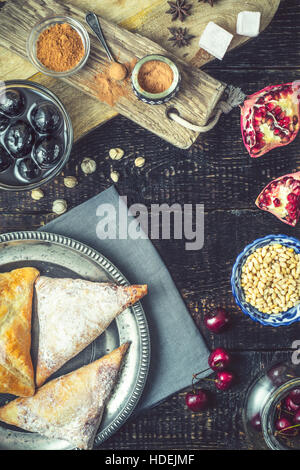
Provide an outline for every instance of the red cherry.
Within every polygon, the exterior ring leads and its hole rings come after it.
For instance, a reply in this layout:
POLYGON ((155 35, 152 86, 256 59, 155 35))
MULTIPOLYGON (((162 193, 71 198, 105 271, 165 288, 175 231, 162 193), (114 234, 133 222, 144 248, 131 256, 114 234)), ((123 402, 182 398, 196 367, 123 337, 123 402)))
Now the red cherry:
POLYGON ((219 333, 224 330, 224 329, 227 325, 229 321, 228 314, 223 308, 219 307, 217 309, 209 313, 204 316, 204 323, 207 328, 214 333, 218 334, 219 333))
POLYGON ((231 357, 230 356, 226 350, 222 348, 215 348, 217 349, 213 350, 209 356, 208 360, 208 364, 212 370, 217 371, 224 370, 228 365, 231 361, 231 357))
POLYGON ((299 425, 300 427, 300 410, 298 410, 294 416, 293 418, 293 422, 295 425, 299 425))
POLYGON ((287 410, 293 413, 299 410, 300 408, 300 403, 299 405, 294 403, 289 394, 284 400, 284 405, 286 409, 287 410))
POLYGON ((230 372, 226 371, 222 371, 217 373, 217 379, 215 380, 215 384, 218 389, 223 391, 229 389, 234 379, 234 375, 230 372))
POLYGON ((285 428, 290 428, 292 425, 290 421, 285 417, 281 417, 275 422, 275 426, 276 430, 281 432, 282 433, 287 433, 291 430, 285 428))
POLYGON ((300 388, 295 388, 289 393, 289 397, 290 397, 294 404, 299 405, 300 405, 300 388))
POLYGON ((185 402, 189 409, 196 412, 202 410, 207 407, 208 403, 208 397, 207 393, 203 390, 199 389, 194 392, 188 392, 185 397, 185 402))

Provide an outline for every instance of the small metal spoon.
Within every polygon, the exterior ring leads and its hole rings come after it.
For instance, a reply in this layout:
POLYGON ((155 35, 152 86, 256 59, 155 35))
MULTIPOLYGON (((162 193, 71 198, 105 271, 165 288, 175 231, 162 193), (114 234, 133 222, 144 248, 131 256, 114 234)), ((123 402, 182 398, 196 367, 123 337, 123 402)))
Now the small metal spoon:
POLYGON ((89 11, 86 15, 86 21, 87 23, 96 35, 100 41, 104 48, 108 57, 111 62, 116 62, 111 53, 104 37, 98 18, 95 13, 89 11))

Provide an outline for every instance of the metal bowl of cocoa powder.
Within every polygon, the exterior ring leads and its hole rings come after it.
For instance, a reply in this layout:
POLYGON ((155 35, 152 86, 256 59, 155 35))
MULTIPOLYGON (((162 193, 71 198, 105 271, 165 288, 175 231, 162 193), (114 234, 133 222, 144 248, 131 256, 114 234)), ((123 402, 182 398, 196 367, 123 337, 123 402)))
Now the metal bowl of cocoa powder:
POLYGON ((58 16, 54 17, 49 17, 42 20, 33 27, 27 40, 27 54, 32 64, 41 72, 47 75, 59 78, 67 77, 79 71, 85 64, 88 58, 90 51, 90 40, 88 32, 80 22, 72 18, 64 16, 58 16))
POLYGON ((139 60, 136 64, 132 72, 131 78, 133 90, 137 97, 142 101, 148 104, 158 105, 166 103, 174 97, 179 90, 181 78, 179 70, 175 63, 165 56, 159 55, 148 55, 139 60))

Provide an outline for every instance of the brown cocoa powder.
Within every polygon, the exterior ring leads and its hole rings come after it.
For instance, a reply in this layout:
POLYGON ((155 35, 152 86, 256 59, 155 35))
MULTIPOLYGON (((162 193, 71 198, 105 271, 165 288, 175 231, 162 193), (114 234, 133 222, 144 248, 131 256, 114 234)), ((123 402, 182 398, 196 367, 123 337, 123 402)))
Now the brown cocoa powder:
POLYGON ((70 70, 76 66, 83 57, 85 52, 84 45, 80 36, 68 23, 62 24, 58 23, 41 32, 38 38, 36 47, 37 49, 37 58, 44 66, 50 70, 57 72, 62 72, 70 70))
POLYGON ((106 64, 101 72, 100 72, 94 76, 94 81, 92 85, 93 90, 97 98, 101 101, 107 104, 112 107, 123 97, 129 97, 131 91, 130 80, 132 71, 138 59, 135 58, 130 62, 123 64, 127 70, 127 75, 125 79, 121 81, 116 80, 111 77, 110 72, 110 64, 106 64))
POLYGON ((139 84, 143 90, 149 93, 156 94, 161 93, 167 90, 172 85, 174 76, 173 77, 173 72, 170 66, 164 62, 157 60, 152 60, 144 63, 141 67, 138 76, 138 80, 139 84))

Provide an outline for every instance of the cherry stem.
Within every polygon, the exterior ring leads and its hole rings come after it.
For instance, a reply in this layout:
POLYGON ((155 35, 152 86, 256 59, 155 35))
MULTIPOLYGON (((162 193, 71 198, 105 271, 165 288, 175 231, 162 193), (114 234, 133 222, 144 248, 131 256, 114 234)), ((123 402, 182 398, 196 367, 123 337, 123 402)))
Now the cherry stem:
POLYGON ((193 378, 196 378, 201 374, 207 371, 208 370, 210 370, 210 367, 208 367, 208 368, 199 372, 195 374, 193 374, 193 378))
POLYGON ((300 424, 295 424, 297 425, 293 425, 285 428, 281 430, 275 432, 275 437, 278 433, 279 434, 288 430, 296 428, 300 426, 300 424))
MULTIPOLYGON (((198 376, 211 369, 209 366, 208 368, 199 372, 195 374, 193 374, 192 379, 192 388, 193 386, 194 387, 195 383, 195 381, 198 377, 198 376)), ((197 381, 199 382, 201 379, 201 378, 197 381)), ((193 389, 193 393, 195 392, 194 389, 194 388, 193 389)))

